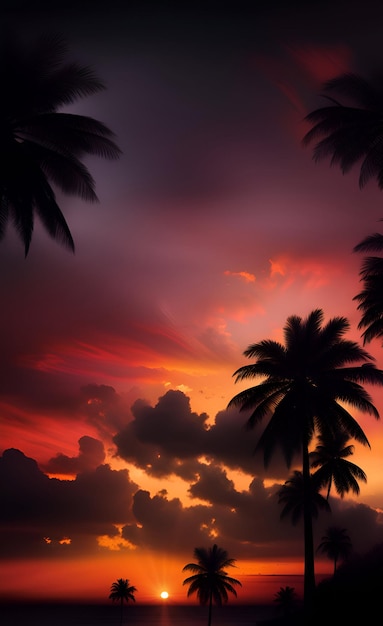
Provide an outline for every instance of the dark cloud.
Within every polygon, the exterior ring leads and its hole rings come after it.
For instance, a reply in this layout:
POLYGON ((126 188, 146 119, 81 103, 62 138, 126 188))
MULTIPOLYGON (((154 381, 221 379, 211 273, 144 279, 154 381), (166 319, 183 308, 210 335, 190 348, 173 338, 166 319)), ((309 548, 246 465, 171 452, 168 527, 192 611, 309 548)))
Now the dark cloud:
POLYGON ((126 424, 131 419, 131 415, 127 399, 128 395, 123 399, 112 386, 104 385, 89 384, 82 387, 80 391, 80 409, 82 409, 88 423, 95 427, 100 434, 106 441, 110 441, 112 435, 126 424))
MULTIPOLYGON (((262 453, 254 454, 257 441, 265 425, 250 431, 246 428, 247 416, 235 410, 220 411, 216 416, 214 424, 207 426, 207 414, 198 415, 191 410, 189 398, 182 391, 170 391, 160 398, 154 407, 143 401, 137 401, 132 407, 133 420, 114 437, 118 456, 146 470, 154 476, 168 476, 172 474, 191 479, 194 474, 185 472, 184 461, 196 460, 204 456, 232 469, 240 470, 251 475, 257 474, 262 476, 266 474, 262 453)), ((277 452, 267 471, 269 478, 286 476, 288 471, 284 459, 277 452)), ((188 462, 187 469, 198 473, 198 465, 188 462)))
MULTIPOLYGON (((106 550, 109 541, 115 540, 124 549, 123 539, 133 547, 149 549, 158 552, 164 551, 175 556, 187 555, 194 546, 205 545, 217 540, 238 558, 267 560, 278 559, 293 559, 303 554, 301 525, 293 526, 289 520, 281 520, 277 493, 281 483, 266 487, 261 478, 254 478, 247 489, 238 491, 226 470, 212 464, 199 464, 198 476, 190 486, 191 504, 187 505, 178 498, 170 497, 165 488, 154 495, 131 482, 127 470, 113 471, 107 464, 82 472, 72 481, 50 479, 39 468, 36 462, 14 448, 5 451, 0 461, 0 481, 2 497, 2 507, 0 516, 2 556, 16 558, 91 555, 95 548, 106 550), (107 539, 101 548, 98 541, 101 536, 107 539), (193 504, 193 499, 198 499, 199 503, 193 504)), ((362 552, 383 539, 383 527, 381 517, 376 511, 363 504, 348 503, 335 499, 331 501, 332 513, 323 514, 314 524, 315 540, 317 544, 329 525, 339 524, 348 529, 356 551, 362 552)))
POLYGON ((120 457, 145 469, 154 476, 167 476, 173 473, 184 476, 185 471, 180 462, 193 460, 204 452, 208 435, 206 423, 208 416, 204 413, 199 415, 191 411, 189 398, 179 391, 169 391, 159 399, 154 408, 144 401, 137 401, 132 407, 133 420, 113 438, 117 448, 117 453, 120 457))
POLYGON ((140 490, 135 494, 133 510, 139 526, 126 524, 122 532, 123 537, 140 547, 149 549, 159 553, 164 552, 182 558, 187 558, 194 546, 209 544, 214 538, 216 529, 215 512, 211 506, 198 504, 194 506, 185 507, 178 498, 169 498, 166 490, 151 497, 149 492, 140 490))
POLYGON ((182 391, 170 391, 160 398, 154 408, 138 403, 131 408, 134 416, 133 427, 138 440, 158 445, 165 448, 170 453, 180 455, 181 458, 195 456, 196 445, 202 452, 204 448, 204 437, 207 432, 206 421, 209 416, 205 413, 198 415, 191 411, 190 400, 182 391))
POLYGON ((205 455, 217 459, 223 464, 232 469, 238 469, 252 476, 257 476, 282 479, 288 472, 285 461, 280 450, 276 449, 275 454, 266 471, 262 451, 256 451, 257 442, 267 423, 267 419, 261 424, 252 429, 248 429, 247 424, 249 413, 230 408, 219 412, 216 416, 214 424, 209 431, 209 437, 208 448, 205 455))
POLYGON ((129 480, 129 474, 127 470, 114 471, 107 465, 99 465, 96 469, 83 471, 72 481, 66 481, 50 478, 41 471, 35 460, 26 457, 20 450, 10 449, 4 452, 0 462, 0 479, 2 498, 0 521, 5 539, 2 543, 2 555, 23 557, 34 556, 49 556, 50 543, 45 542, 44 538, 54 541, 55 545, 66 538, 70 538, 70 543, 62 543, 63 551, 72 555, 86 551, 97 546, 96 537, 102 535, 113 535, 117 533, 115 525, 125 523, 131 519, 132 496, 138 487, 129 480))
POLYGON ((189 491, 191 496, 208 502, 221 503, 229 505, 231 500, 231 505, 234 505, 233 497, 236 493, 233 480, 228 479, 226 471, 221 470, 219 467, 213 466, 213 467, 201 464, 199 470, 199 476, 198 481, 190 486, 189 491))
POLYGON ((337 521, 337 525, 347 529, 355 551, 360 554, 367 552, 372 546, 377 545, 383 541, 383 518, 381 510, 370 507, 362 503, 356 503, 355 501, 345 502, 333 498, 330 500, 332 512, 337 521))
MULTIPOLYGON (((149 492, 140 490, 134 496, 133 512, 138 523, 126 525, 123 530, 123 537, 138 546, 181 555, 190 552, 190 546, 205 545, 216 540, 239 558, 265 560, 298 558, 303 555, 302 528, 300 524, 294 526, 289 519, 281 520, 277 494, 280 484, 266 488, 260 479, 254 480, 247 491, 238 492, 222 470, 208 466, 198 482, 192 485, 190 490, 192 494, 206 500, 205 504, 185 506, 176 498, 170 498, 166 491, 153 496, 149 492)), ((350 531, 354 549, 361 552, 383 539, 383 530, 377 513, 364 505, 356 504, 349 506, 335 500, 332 504, 333 512, 324 514, 314 522, 314 539, 317 546, 328 526, 339 524, 350 531), (368 530, 368 535, 362 538, 357 530, 361 521, 368 530)))
MULTIPOLYGON (((199 530, 195 538, 201 541, 211 533, 218 532, 223 541, 238 553, 266 559, 273 553, 279 553, 281 557, 290 557, 301 550, 301 529, 292 526, 289 520, 281 522, 277 494, 278 488, 291 475, 281 454, 277 454, 267 471, 264 467, 262 454, 252 454, 262 428, 249 431, 245 428, 246 417, 233 409, 219 412, 214 422, 206 431, 205 416, 197 416, 191 412, 189 401, 182 392, 168 392, 153 408, 143 401, 132 407, 133 421, 115 437, 119 455, 154 476, 165 477, 174 474, 189 482, 189 496, 205 503, 203 507, 191 508, 186 515, 198 514, 195 520, 195 528, 203 529, 202 537, 199 530), (238 491, 230 475, 230 469, 238 470, 257 477, 250 480, 248 490, 238 491), (275 478, 275 485, 265 489, 263 480, 266 476, 270 479, 275 478), (174 440, 182 442, 177 449, 174 440), (239 533, 243 543, 239 542, 239 533)), ((360 540, 357 530, 360 524, 368 526, 371 530, 367 544, 380 541, 383 527, 380 523, 380 518, 372 508, 357 504, 348 505, 335 499, 333 505, 333 516, 324 515, 320 522, 314 522, 317 541, 325 532, 326 525, 334 524, 334 517, 345 527, 352 529, 358 549, 363 549, 366 542, 360 540)), ((174 521, 179 520, 183 508, 178 500, 167 501, 167 493, 153 498, 147 492, 135 496, 135 509, 140 517, 140 524, 152 515, 168 524, 168 514, 174 521)), ((155 546, 157 534, 149 533, 144 523, 138 534, 137 541, 155 546)), ((135 529, 125 529, 126 537, 132 539, 135 529)))
POLYGON ((41 466, 46 473, 75 475, 88 470, 94 470, 104 462, 106 456, 103 443, 98 440, 88 436, 84 436, 79 439, 79 455, 76 457, 69 457, 62 454, 58 454, 54 457, 46 464, 41 466))

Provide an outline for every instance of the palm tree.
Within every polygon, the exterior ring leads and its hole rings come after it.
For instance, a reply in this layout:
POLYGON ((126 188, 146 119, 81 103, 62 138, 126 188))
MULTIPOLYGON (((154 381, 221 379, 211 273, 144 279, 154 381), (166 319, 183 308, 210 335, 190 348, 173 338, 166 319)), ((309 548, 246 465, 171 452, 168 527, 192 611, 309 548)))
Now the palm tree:
MULTIPOLYGON (((292 475, 277 492, 278 498, 278 503, 284 505, 281 514, 281 519, 291 516, 293 525, 297 524, 304 514, 304 499, 305 485, 302 472, 296 469, 292 475)), ((319 492, 320 485, 315 479, 315 474, 310 476, 310 490, 311 512, 312 518, 318 518, 319 508, 330 512, 330 506, 328 502, 319 492)))
MULTIPOLYGON (((364 344, 371 342, 374 338, 383 339, 383 260, 382 256, 367 256, 363 262, 360 273, 360 279, 364 285, 363 290, 357 295, 353 299, 359 302, 357 309, 362 312, 362 317, 357 327, 364 330, 362 334, 364 344)), ((383 252, 383 234, 375 233, 366 238, 354 247, 354 252, 383 252)))
POLYGON ((104 124, 90 117, 60 111, 63 107, 73 104, 79 99, 106 89, 103 84, 89 67, 65 60, 67 50, 62 38, 42 36, 30 45, 24 45, 11 36, 3 37, 0 46, 0 82, 2 86, 2 96, 0 104, 1 137, 0 206, 0 238, 4 236, 7 223, 11 219, 23 243, 26 257, 29 251, 34 225, 34 215, 37 214, 49 235, 74 252, 74 242, 66 221, 57 203, 53 185, 66 194, 76 195, 87 201, 94 202, 98 200, 95 190, 95 183, 89 171, 80 159, 87 154, 112 159, 120 157, 120 150, 113 140, 114 135, 104 124))
POLYGON ((328 81, 324 85, 324 96, 329 104, 310 112, 304 119, 312 125, 311 130, 307 132, 303 139, 304 147, 316 141, 312 158, 317 162, 329 156, 331 165, 339 165, 343 174, 347 173, 356 163, 361 162, 359 181, 359 185, 362 189, 371 178, 376 178, 380 189, 383 189, 383 82, 381 76, 375 81, 368 81, 354 73, 346 73, 328 81))
POLYGON ((334 562, 334 574, 335 576, 339 559, 346 560, 352 551, 352 544, 350 538, 347 534, 346 529, 336 526, 331 526, 326 531, 326 535, 322 537, 321 542, 316 550, 325 554, 334 562))
POLYGON ((196 593, 201 605, 208 605, 209 609, 208 616, 208 626, 211 626, 212 608, 213 602, 219 606, 228 601, 228 592, 236 596, 238 596, 234 586, 241 585, 239 580, 229 577, 224 568, 235 566, 235 559, 228 557, 227 551, 214 544, 212 548, 195 548, 194 553, 194 557, 198 562, 185 565, 182 571, 190 571, 195 573, 183 581, 183 585, 189 585, 187 596, 196 593))
POLYGON ((297 601, 297 595, 294 587, 286 586, 284 587, 280 587, 279 591, 274 594, 274 601, 278 606, 278 607, 283 613, 286 618, 291 613, 295 606, 297 601))
POLYGON ((315 583, 309 448, 314 435, 332 435, 340 430, 364 445, 370 445, 362 429, 343 404, 347 404, 378 419, 379 415, 368 392, 363 388, 362 383, 383 385, 383 372, 374 366, 372 357, 355 342, 344 339, 344 335, 349 328, 349 323, 345 317, 336 317, 324 324, 324 314, 320 308, 311 312, 305 320, 295 315, 289 317, 284 328, 285 345, 273 340, 264 340, 249 346, 244 355, 249 358, 255 358, 256 362, 239 368, 234 374, 237 382, 253 378, 262 379, 259 384, 241 392, 231 399, 228 406, 239 406, 241 411, 251 412, 246 427, 251 428, 266 419, 267 423, 254 450, 263 450, 265 467, 267 467, 276 448, 282 448, 288 468, 296 452, 301 454, 304 486, 304 552, 305 556, 304 579, 304 595, 305 611, 311 606, 315 583))
POLYGON ((350 490, 357 495, 361 491, 357 480, 366 482, 367 478, 365 472, 358 466, 346 459, 354 452, 354 445, 346 445, 349 440, 347 433, 340 431, 329 438, 324 435, 319 435, 318 440, 319 442, 314 451, 310 453, 310 463, 312 468, 318 468, 314 475, 319 483, 320 487, 327 487, 327 500, 329 499, 331 487, 334 484, 337 493, 343 498, 350 490))
POLYGON ((135 598, 134 594, 137 590, 135 587, 130 585, 128 579, 119 578, 117 581, 113 582, 111 586, 110 592, 109 599, 120 602, 121 609, 120 618, 120 624, 122 624, 123 618, 123 605, 124 601, 129 602, 129 600, 135 602, 135 598))

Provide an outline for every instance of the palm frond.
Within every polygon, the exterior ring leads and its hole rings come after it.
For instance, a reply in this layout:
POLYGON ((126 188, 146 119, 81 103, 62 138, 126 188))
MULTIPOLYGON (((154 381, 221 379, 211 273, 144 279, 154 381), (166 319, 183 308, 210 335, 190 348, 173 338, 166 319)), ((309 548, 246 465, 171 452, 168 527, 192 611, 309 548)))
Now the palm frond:
POLYGON ((114 141, 114 135, 106 125, 89 117, 63 113, 60 108, 104 89, 104 85, 91 68, 65 59, 67 50, 64 40, 58 36, 43 36, 27 44, 10 33, 0 41, 0 83, 2 87, 2 97, 0 103, 0 119, 3 126, 1 153, 2 168, 0 174, 0 235, 4 234, 7 221, 11 220, 23 242, 26 256, 30 247, 34 224, 34 215, 37 214, 49 235, 74 252, 74 242, 67 224, 55 200, 54 188, 58 187, 64 193, 76 195, 86 201, 96 202, 95 182, 87 168, 79 158, 86 154, 93 154, 103 158, 116 159, 122 153, 114 141))

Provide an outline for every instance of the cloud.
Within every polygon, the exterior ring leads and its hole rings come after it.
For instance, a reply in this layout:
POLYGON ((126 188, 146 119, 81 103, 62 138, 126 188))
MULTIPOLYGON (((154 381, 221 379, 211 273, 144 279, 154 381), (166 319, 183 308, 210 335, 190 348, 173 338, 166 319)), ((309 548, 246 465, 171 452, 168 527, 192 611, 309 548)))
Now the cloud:
POLYGON ((132 497, 138 487, 129 480, 129 472, 125 470, 114 471, 107 465, 99 465, 96 469, 84 471, 71 481, 66 481, 50 478, 41 471, 35 460, 28 458, 20 451, 16 449, 5 450, 0 462, 0 473, 2 489, 2 504, 0 516, 0 522, 2 530, 2 555, 23 558, 34 556, 50 557, 50 549, 61 545, 61 556, 86 553, 97 548, 97 536, 107 534, 114 535, 117 531, 115 525, 124 523, 132 519, 131 509, 132 497), (65 538, 70 538, 70 543, 59 544, 65 538), (53 543, 43 538, 49 538, 53 543))
POLYGON ((247 282, 254 282, 256 279, 255 275, 251 273, 244 271, 235 272, 227 270, 224 273, 225 276, 232 276, 237 277, 243 279, 247 282))
POLYGON ((79 447, 80 449, 78 457, 69 457, 63 454, 58 454, 41 467, 45 472, 53 474, 62 474, 75 475, 82 472, 95 469, 104 462, 106 456, 103 443, 98 440, 88 436, 84 436, 79 439, 79 447))
POLYGON ((346 528, 352 542, 355 551, 361 554, 365 553, 373 546, 382 542, 383 538, 383 519, 381 511, 367 505, 353 501, 349 501, 343 502, 338 499, 331 498, 331 503, 332 513, 336 519, 339 526, 346 528))
MULTIPOLYGON (((113 471, 107 464, 82 472, 72 481, 52 479, 43 473, 33 459, 27 458, 20 450, 10 449, 5 451, 0 461, 0 476, 3 498, 0 519, 3 558, 65 558, 92 555, 95 549, 116 551, 145 549, 171 554, 175 557, 186 556, 195 547, 217 541, 238 558, 265 561, 279 559, 300 559, 303 553, 302 530, 299 525, 294 526, 287 520, 281 521, 277 493, 281 483, 276 482, 267 486, 261 478, 253 477, 247 489, 237 490, 229 472, 213 461, 195 464, 193 478, 189 479, 191 504, 184 503, 179 498, 170 496, 165 488, 153 495, 130 482, 128 470, 113 471)), ((365 505, 337 499, 331 499, 332 513, 323 514, 314 524, 315 542, 319 542, 329 525, 339 524, 348 529, 355 549, 362 551, 383 540, 383 527, 380 513, 365 505), (360 527, 365 531, 361 538, 360 527)))
POLYGON ((204 413, 199 415, 191 411, 189 398, 180 391, 170 390, 158 400, 154 408, 144 401, 137 401, 132 407, 133 420, 122 430, 114 436, 114 441, 117 447, 117 454, 122 458, 135 464, 155 476, 168 476, 173 473, 178 474, 183 471, 179 461, 193 459, 206 449, 207 427, 206 422, 209 416, 204 413))
MULTIPOLYGON (((117 455, 143 469, 153 476, 164 477, 174 474, 183 478, 192 478, 199 469, 198 459, 205 456, 209 459, 233 469, 240 470, 250 475, 265 475, 265 471, 262 454, 254 455, 257 439, 263 430, 263 426, 250 431, 246 429, 247 416, 233 409, 221 411, 217 414, 213 424, 207 423, 208 417, 205 413, 197 414, 191 410, 189 398, 180 391, 170 390, 160 398, 154 407, 144 401, 137 401, 132 407, 133 420, 114 436, 114 441, 117 447, 117 455)), ((277 455, 268 469, 268 476, 285 476, 286 467, 281 455, 277 455)))

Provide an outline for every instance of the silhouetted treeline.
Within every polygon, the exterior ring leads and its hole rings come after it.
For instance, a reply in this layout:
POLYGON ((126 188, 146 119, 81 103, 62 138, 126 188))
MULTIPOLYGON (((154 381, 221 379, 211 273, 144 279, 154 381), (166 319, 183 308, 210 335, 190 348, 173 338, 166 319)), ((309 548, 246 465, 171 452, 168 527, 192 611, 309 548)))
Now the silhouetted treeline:
POLYGON ((348 624, 348 626, 367 624, 380 623, 382 615, 383 579, 383 542, 372 549, 364 555, 355 555, 347 561, 340 565, 335 575, 319 583, 316 590, 314 615, 311 622, 312 626, 317 626, 329 623, 348 624))

